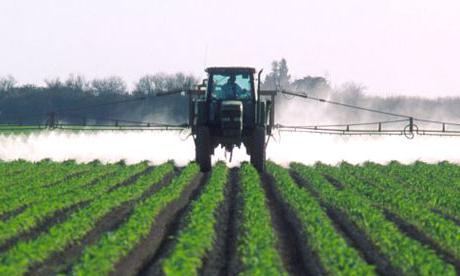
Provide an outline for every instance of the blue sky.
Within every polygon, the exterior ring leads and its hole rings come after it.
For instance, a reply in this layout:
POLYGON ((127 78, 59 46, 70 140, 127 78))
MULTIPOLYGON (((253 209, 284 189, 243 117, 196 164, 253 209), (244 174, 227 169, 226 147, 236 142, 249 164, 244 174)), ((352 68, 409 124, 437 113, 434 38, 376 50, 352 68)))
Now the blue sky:
POLYGON ((460 2, 453 0, 430 1, 426 0, 386 1, 344 0, 266 1, 172 0, 165 1, 149 0, 1 0, 0 5, 0 75, 12 74, 21 83, 42 83, 42 79, 57 77, 65 78, 71 73, 81 73, 89 78, 116 75, 123 77, 130 84, 146 73, 183 71, 202 76, 204 67, 215 65, 246 65, 269 70, 272 59, 286 58, 294 78, 309 75, 327 75, 336 86, 348 81, 355 81, 366 86, 369 94, 382 95, 399 94, 429 96, 460 96, 460 2))

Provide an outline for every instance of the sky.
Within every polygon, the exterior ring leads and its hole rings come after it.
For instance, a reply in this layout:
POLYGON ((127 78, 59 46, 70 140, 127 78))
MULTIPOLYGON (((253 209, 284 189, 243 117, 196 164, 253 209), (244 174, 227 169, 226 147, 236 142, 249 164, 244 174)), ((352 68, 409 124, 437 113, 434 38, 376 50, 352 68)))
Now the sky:
POLYGON ((245 0, 222 1, 218 0, 33 0, 1 0, 0 5, 0 76, 11 74, 22 84, 29 83, 42 84, 44 79, 59 77, 64 79, 71 73, 84 74, 88 79, 119 75, 131 85, 142 75, 158 72, 172 73, 180 71, 204 77, 204 67, 211 66, 245 65, 270 70, 271 61, 285 57, 293 78, 314 75, 326 76, 335 87, 350 81, 364 85, 370 95, 415 95, 428 97, 449 96, 460 96, 460 0, 373 0, 305 0, 301 1, 245 0))

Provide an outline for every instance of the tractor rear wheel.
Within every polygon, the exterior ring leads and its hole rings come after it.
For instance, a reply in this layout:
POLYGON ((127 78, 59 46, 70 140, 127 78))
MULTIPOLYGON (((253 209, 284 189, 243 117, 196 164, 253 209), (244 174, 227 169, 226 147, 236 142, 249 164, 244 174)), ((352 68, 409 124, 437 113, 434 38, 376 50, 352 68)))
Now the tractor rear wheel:
POLYGON ((210 144, 210 136, 209 129, 206 127, 198 127, 197 130, 196 140, 195 144, 196 162, 199 164, 201 172, 206 172, 210 171, 211 167, 211 163, 210 144))
POLYGON ((263 173, 265 169, 265 162, 266 158, 265 149, 265 143, 266 131, 264 127, 256 127, 253 134, 252 141, 252 145, 250 159, 251 164, 261 173, 263 173))

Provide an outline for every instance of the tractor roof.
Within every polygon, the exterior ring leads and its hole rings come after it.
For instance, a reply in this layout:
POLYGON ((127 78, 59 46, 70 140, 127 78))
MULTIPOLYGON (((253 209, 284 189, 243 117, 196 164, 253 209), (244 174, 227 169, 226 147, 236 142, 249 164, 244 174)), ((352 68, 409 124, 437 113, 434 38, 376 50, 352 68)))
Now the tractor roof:
POLYGON ((205 70, 208 73, 223 73, 236 72, 240 72, 255 73, 255 68, 249 67, 210 67, 205 70))

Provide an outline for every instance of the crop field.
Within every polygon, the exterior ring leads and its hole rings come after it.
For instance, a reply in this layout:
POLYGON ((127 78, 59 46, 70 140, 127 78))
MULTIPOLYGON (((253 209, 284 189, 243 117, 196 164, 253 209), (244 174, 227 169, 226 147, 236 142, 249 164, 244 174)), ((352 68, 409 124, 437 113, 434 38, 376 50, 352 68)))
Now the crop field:
POLYGON ((0 162, 0 275, 236 275, 455 275, 460 273, 460 166, 446 162, 431 164, 419 162, 408 165, 394 162, 384 165, 368 162, 358 166, 347 163, 331 166, 320 163, 310 166, 294 162, 287 168, 268 161, 266 174, 259 174, 249 163, 242 163, 239 168, 228 168, 222 161, 215 164, 211 172, 203 174, 194 162, 179 168, 172 162, 152 166, 145 162, 131 165, 121 162, 113 164, 41 161, 35 163, 20 161, 0 162))

